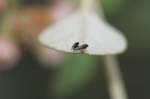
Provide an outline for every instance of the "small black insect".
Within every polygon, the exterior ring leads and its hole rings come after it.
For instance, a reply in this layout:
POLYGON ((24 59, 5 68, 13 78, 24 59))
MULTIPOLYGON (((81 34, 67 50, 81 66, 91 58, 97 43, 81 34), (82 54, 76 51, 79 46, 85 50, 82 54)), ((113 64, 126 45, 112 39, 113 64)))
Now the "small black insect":
POLYGON ((78 47, 78 50, 82 50, 87 48, 88 46, 88 44, 84 44, 78 47))
POLYGON ((73 44, 72 48, 74 51, 78 50, 82 50, 87 48, 88 46, 88 44, 84 44, 80 46, 79 47, 79 42, 77 42, 73 44))
POLYGON ((79 42, 77 42, 73 44, 72 48, 73 50, 77 50, 77 49, 79 46, 79 42))

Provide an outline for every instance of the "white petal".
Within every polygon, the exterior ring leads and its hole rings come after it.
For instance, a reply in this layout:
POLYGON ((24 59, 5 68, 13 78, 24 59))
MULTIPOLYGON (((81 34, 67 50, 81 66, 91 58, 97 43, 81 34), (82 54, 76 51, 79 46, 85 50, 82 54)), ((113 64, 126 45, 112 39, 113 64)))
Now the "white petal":
POLYGON ((63 51, 68 52, 74 52, 71 47, 72 47, 72 46, 75 42, 80 41, 80 16, 78 14, 74 14, 70 16, 58 23, 57 23, 53 26, 48 27, 46 30, 44 30, 40 36, 39 40, 45 45, 49 47, 54 48, 54 49, 63 51))
POLYGON ((105 19, 101 19, 94 13, 89 13, 86 18, 87 21, 86 26, 86 35, 84 44, 85 43, 89 45, 89 46, 85 51, 85 53, 90 54, 100 55, 111 54, 115 54, 123 52, 126 48, 127 47, 127 43, 126 40, 120 32, 111 26, 105 21, 103 20, 105 19))
POLYGON ((118 31, 113 28, 102 19, 99 18, 96 14, 96 13, 91 12, 85 13, 77 12, 68 17, 60 22, 59 22, 53 26, 48 27, 47 29, 42 32, 39 39, 42 43, 43 44, 47 46, 61 51, 70 52, 74 53, 75 51, 72 50, 72 47, 74 43, 78 42, 81 44, 86 44, 90 45, 84 50, 84 54, 85 53, 93 55, 98 55, 115 54, 123 52, 126 48, 126 42, 125 38, 121 35, 119 31, 118 31))

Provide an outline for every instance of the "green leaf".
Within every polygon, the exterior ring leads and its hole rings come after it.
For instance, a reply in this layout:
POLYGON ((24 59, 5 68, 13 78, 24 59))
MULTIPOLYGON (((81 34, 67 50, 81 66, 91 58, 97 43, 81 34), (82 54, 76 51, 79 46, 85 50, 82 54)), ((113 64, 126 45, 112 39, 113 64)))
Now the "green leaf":
POLYGON ((106 12, 104 13, 113 13, 120 9, 120 7, 127 1, 125 0, 100 0, 101 4, 102 3, 104 11, 106 12))
POLYGON ((52 85, 52 91, 55 95, 60 96, 64 96, 69 95, 73 93, 78 91, 86 86, 90 81, 94 75, 98 69, 97 69, 98 67, 96 63, 96 57, 80 54, 78 55, 70 55, 69 58, 68 62, 65 64, 64 68, 61 69, 54 77, 54 83, 52 85))

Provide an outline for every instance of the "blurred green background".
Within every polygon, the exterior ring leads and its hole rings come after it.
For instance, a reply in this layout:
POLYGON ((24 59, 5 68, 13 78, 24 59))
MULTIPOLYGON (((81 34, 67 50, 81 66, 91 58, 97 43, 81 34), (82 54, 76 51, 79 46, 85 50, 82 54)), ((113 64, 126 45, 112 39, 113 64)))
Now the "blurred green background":
MULTIPOLYGON (((0 99, 92 99, 109 99, 107 84, 107 80, 105 76, 104 67, 101 61, 101 57, 95 56, 79 55, 65 54, 65 61, 58 65, 57 68, 46 68, 38 61, 36 57, 31 50, 32 49, 22 47, 24 45, 21 45, 22 52, 22 58, 12 69, 0 71, 0 99)), ((108 21, 124 33, 124 34, 128 40, 129 44, 128 49, 125 53, 119 56, 120 67, 124 78, 127 90, 128 96, 129 94, 129 99, 150 99, 150 76, 149 78, 150 72, 150 28, 150 0, 101 0, 102 6, 104 10, 105 15, 108 21)), ((34 3, 40 0, 29 0, 33 1, 28 4, 34 3)), ((3 14, 1 12, 1 23, 3 19, 3 14)), ((40 3, 43 5, 46 3, 40 3)))

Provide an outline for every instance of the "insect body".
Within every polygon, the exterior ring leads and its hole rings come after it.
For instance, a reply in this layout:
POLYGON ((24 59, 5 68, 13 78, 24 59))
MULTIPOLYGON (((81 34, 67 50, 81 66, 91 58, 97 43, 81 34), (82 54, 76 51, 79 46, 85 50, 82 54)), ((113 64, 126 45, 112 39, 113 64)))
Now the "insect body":
POLYGON ((86 44, 84 44, 80 46, 76 49, 78 50, 82 50, 87 48, 89 46, 86 44))
POLYGON ((87 48, 88 46, 88 44, 84 44, 80 46, 79 47, 79 42, 77 42, 73 44, 72 49, 75 51, 83 50, 87 48))
POLYGON ((77 50, 77 49, 79 46, 79 42, 77 42, 73 44, 72 48, 73 50, 77 50))

